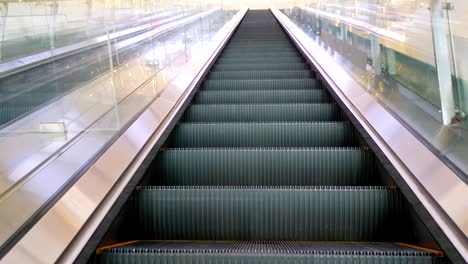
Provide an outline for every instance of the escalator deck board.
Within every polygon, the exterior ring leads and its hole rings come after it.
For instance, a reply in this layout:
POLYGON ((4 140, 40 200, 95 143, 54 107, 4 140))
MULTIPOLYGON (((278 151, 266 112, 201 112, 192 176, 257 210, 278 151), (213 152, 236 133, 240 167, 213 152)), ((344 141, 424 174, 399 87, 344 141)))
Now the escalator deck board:
POLYGON ((127 264, 152 263, 157 259, 166 263, 243 263, 251 261, 258 263, 321 263, 325 264, 332 263, 390 263, 394 264, 415 263, 425 264, 442 263, 440 258, 436 252, 419 249, 397 243, 381 243, 311 242, 283 241, 273 241, 269 242, 261 241, 195 241, 191 242, 167 241, 138 241, 129 244, 104 249, 99 257, 102 263, 114 263, 127 264))

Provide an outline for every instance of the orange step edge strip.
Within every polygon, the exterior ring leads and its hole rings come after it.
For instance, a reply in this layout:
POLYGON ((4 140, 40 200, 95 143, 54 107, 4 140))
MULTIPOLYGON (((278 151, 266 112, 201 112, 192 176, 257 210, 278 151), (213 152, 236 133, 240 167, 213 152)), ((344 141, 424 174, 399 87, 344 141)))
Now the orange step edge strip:
POLYGON ((444 256, 444 254, 443 252, 439 250, 433 249, 428 248, 414 245, 404 243, 400 243, 399 242, 395 243, 398 244, 402 246, 408 247, 416 249, 433 253, 438 256, 444 256))
POLYGON ((141 241, 142 240, 133 240, 131 241, 124 242, 113 244, 112 244, 105 246, 100 247, 96 249, 96 254, 99 255, 103 253, 104 251, 105 250, 110 248, 117 247, 134 243, 141 241))

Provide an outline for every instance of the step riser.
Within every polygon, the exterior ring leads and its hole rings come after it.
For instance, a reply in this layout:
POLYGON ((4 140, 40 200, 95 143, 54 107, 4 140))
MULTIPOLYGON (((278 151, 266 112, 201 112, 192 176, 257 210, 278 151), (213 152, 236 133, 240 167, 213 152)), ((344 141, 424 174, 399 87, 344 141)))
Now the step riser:
POLYGON ((227 44, 226 48, 223 51, 223 53, 229 51, 241 51, 239 52, 245 51, 250 52, 257 51, 261 52, 267 50, 279 50, 277 51, 286 50, 297 51, 297 49, 288 42, 258 42, 260 43, 254 42, 256 43, 245 43, 227 44))
POLYGON ((265 40, 251 41, 231 40, 230 44, 229 42, 227 46, 228 47, 234 47, 253 46, 266 46, 270 45, 274 46, 279 45, 292 45, 292 43, 288 40, 284 39, 286 40, 265 40))
POLYGON ((335 105, 329 105, 325 104, 323 105, 258 105, 260 106, 252 105, 193 105, 188 109, 183 118, 182 121, 187 122, 268 122, 274 121, 278 122, 287 121, 301 121, 305 122, 310 121, 336 121, 343 120, 339 108, 335 105))
POLYGON ((178 125, 173 131, 167 142, 169 146, 180 148, 194 148, 199 147, 203 148, 230 147, 242 148, 245 147, 354 147, 357 143, 355 139, 353 129, 350 124, 336 123, 295 124, 288 123, 284 124, 184 124, 178 125))
POLYGON ((312 90, 308 91, 287 91, 289 92, 271 91, 265 92, 261 91, 257 92, 251 91, 240 91, 236 92, 220 91, 202 91, 197 94, 193 101, 194 104, 270 104, 293 103, 325 103, 330 101, 330 97, 325 91, 319 90, 312 90))
POLYGON ((113 264, 117 263, 122 264, 156 263, 175 264, 192 264, 209 263, 232 264, 242 263, 275 264, 292 264, 303 263, 326 264, 336 263, 345 264, 367 263, 368 264, 407 264, 411 263, 426 264, 440 263, 434 261, 434 257, 428 256, 390 256, 382 255, 378 256, 354 255, 341 254, 337 255, 330 255, 283 254, 267 255, 263 254, 255 255, 234 255, 228 254, 224 255, 218 254, 192 254, 188 253, 184 254, 164 254, 142 253, 106 253, 99 257, 100 263, 107 264, 113 264))
POLYGON ((274 58, 293 57, 302 58, 302 56, 296 51, 286 52, 288 51, 272 52, 266 52, 258 53, 242 52, 244 53, 236 52, 229 52, 223 53, 220 57, 220 59, 241 58, 274 58))
POLYGON ((284 71, 291 70, 305 70, 309 69, 309 68, 308 64, 302 63, 297 63, 293 64, 245 64, 241 65, 235 64, 226 64, 221 66, 216 66, 211 70, 215 72, 222 71, 248 71, 246 70, 253 71, 264 71, 269 70, 276 71, 280 70, 284 71))
POLYGON ((269 58, 253 58, 249 57, 227 58, 220 58, 217 62, 217 64, 245 64, 243 63, 250 64, 265 64, 276 63, 274 64, 281 63, 304 63, 305 61, 302 57, 296 56, 298 57, 293 57, 277 58, 273 57, 269 58))
POLYGON ((379 177, 375 170, 375 162, 373 154, 367 151, 356 150, 230 150, 169 150, 159 153, 156 158, 154 168, 149 173, 151 178, 163 185, 188 185, 192 186, 199 185, 227 185, 231 186, 240 185, 292 186, 331 185, 370 185, 375 184, 379 177))
POLYGON ((211 72, 208 77, 208 80, 239 80, 260 79, 260 80, 267 79, 299 79, 301 78, 306 79, 312 77, 312 73, 307 70, 299 70, 295 71, 231 71, 215 72, 211 72))
POLYGON ((253 41, 263 41, 267 42, 270 41, 274 41, 287 40, 286 35, 280 36, 257 36, 254 35, 250 36, 244 36, 240 37, 238 36, 234 36, 232 37, 232 41, 240 41, 244 42, 253 41))
POLYGON ((252 32, 252 34, 235 35, 230 39, 235 40, 243 41, 242 40, 250 41, 261 40, 259 41, 278 40, 287 40, 286 34, 268 35, 258 35, 257 32, 252 32))
POLYGON ((251 91, 258 90, 256 91, 267 90, 300 90, 317 89, 321 88, 320 84, 318 81, 311 79, 290 79, 284 80, 278 79, 280 80, 206 80, 201 88, 204 90, 222 90, 231 91, 242 90, 251 91))
POLYGON ((290 46, 290 44, 264 45, 259 45, 261 44, 257 45, 244 45, 242 46, 238 45, 229 47, 229 46, 224 50, 223 54, 227 52, 236 52, 240 53, 245 52, 251 53, 262 52, 273 52, 292 51, 296 51, 298 50, 290 46))
POLYGON ((371 241, 392 240, 400 222, 396 216, 402 216, 403 212, 400 197, 397 192, 385 189, 367 190, 344 189, 340 190, 274 189, 200 189, 143 189, 136 192, 134 198, 138 205, 137 214, 144 233, 150 238, 156 238, 164 240, 252 240, 263 241, 272 240, 371 241))

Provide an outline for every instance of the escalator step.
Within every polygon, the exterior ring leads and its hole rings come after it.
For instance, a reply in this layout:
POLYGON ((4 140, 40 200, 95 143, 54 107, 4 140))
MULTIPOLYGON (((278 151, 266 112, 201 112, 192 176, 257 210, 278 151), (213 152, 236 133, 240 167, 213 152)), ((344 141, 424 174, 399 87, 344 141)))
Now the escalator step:
POLYGON ((175 128, 166 142, 172 147, 181 148, 195 148, 199 147, 203 148, 218 147, 351 147, 356 146, 356 142, 353 128, 350 123, 336 122, 322 122, 320 123, 188 123, 180 124, 175 128))
POLYGON ((266 41, 246 42, 230 42, 226 45, 226 49, 232 49, 251 48, 255 48, 259 47, 261 48, 263 47, 268 49, 269 48, 278 48, 295 49, 295 47, 291 42, 286 39, 282 41, 266 41))
POLYGON ((191 105, 185 113, 183 117, 182 121, 187 122, 258 122, 305 121, 338 121, 343 119, 339 107, 335 104, 271 104, 269 105, 191 105))
POLYGON ((100 263, 107 264, 134 264, 155 263, 178 264, 219 263, 257 263, 266 264, 273 263, 277 264, 282 263, 288 264, 305 263, 328 264, 332 263, 351 264, 361 263, 376 264, 407 264, 411 263, 426 264, 440 263, 441 257, 430 251, 419 249, 396 243, 367 243, 337 242, 333 243, 325 242, 268 241, 195 241, 191 242, 185 241, 138 241, 104 249, 99 258, 100 263))
POLYGON ((296 57, 281 57, 283 58, 268 57, 262 58, 264 57, 253 57, 255 58, 250 57, 220 58, 218 59, 217 63, 220 64, 226 64, 253 63, 260 64, 281 63, 288 63, 305 62, 304 58, 303 58, 299 56, 294 56, 296 57))
POLYGON ((246 37, 250 39, 254 38, 265 39, 263 38, 274 37, 278 37, 282 36, 286 37, 285 33, 279 28, 281 27, 268 27, 264 26, 264 27, 249 28, 245 28, 242 30, 237 31, 234 35, 234 37, 242 37, 240 38, 246 37))
POLYGON ((283 80, 280 79, 276 80, 205 80, 202 86, 202 89, 207 90, 229 90, 234 92, 237 90, 285 90, 285 91, 289 89, 294 90, 298 90, 317 89, 321 88, 320 84, 317 80, 311 79, 291 79, 283 80))
POLYGON ((271 25, 270 27, 263 26, 263 27, 259 26, 255 28, 245 28, 242 30, 237 31, 234 35, 236 37, 248 37, 249 39, 254 38, 258 38, 262 39, 268 37, 272 37, 272 36, 276 37, 281 36, 286 36, 284 32, 279 28, 281 27, 273 27, 278 25, 271 25))
POLYGON ((309 70, 309 65, 305 63, 288 63, 290 64, 282 63, 278 63, 276 64, 231 64, 217 65, 213 67, 212 71, 265 71, 270 70, 274 71, 283 70, 309 70))
POLYGON ((211 149, 168 149, 159 153, 156 157, 154 164, 154 170, 150 171, 150 177, 162 185, 221 185, 225 186, 244 185, 285 185, 296 186, 303 185, 307 186, 316 185, 375 185, 378 178, 378 172, 376 172, 374 156, 371 152, 355 148, 344 148, 258 149, 211 149))
POLYGON ((263 45, 259 44, 255 45, 243 45, 227 46, 223 51, 223 53, 230 52, 235 52, 240 53, 245 52, 249 53, 264 52, 282 52, 286 51, 290 52, 295 51, 297 52, 297 49, 288 43, 285 44, 276 44, 263 45))
POLYGON ((280 44, 282 43, 278 44, 248 44, 240 45, 228 46, 224 49, 222 54, 230 53, 245 54, 243 53, 255 54, 259 54, 277 52, 294 52, 300 54, 298 50, 293 46, 292 46, 288 43, 280 44))
POLYGON ((313 77, 311 71, 307 70, 289 70, 287 71, 233 71, 211 72, 208 76, 208 80, 217 80, 221 79, 226 80, 233 80, 264 79, 288 79, 309 78, 313 77))
POLYGON ((259 32, 254 32, 250 34, 243 32, 243 34, 237 34, 232 37, 232 40, 239 41, 257 41, 255 40, 268 41, 285 40, 287 39, 286 35, 282 34, 266 35, 259 34, 259 32))
POLYGON ((255 41, 259 40, 264 41, 272 41, 287 40, 287 39, 286 35, 263 35, 253 34, 249 35, 244 33, 242 36, 238 35, 234 35, 232 38, 233 41, 255 41))
POLYGON ((266 57, 264 58, 275 57, 281 58, 284 57, 297 57, 295 56, 301 57, 300 53, 296 51, 272 51, 252 52, 251 52, 247 50, 245 51, 231 51, 223 52, 223 54, 219 57, 222 58, 242 58, 246 57, 253 58, 259 58, 266 57))
POLYGON ((148 239, 177 240, 294 240, 349 241, 392 241, 396 230, 404 228, 401 221, 403 217, 402 198, 397 191, 384 187, 277 187, 186 187, 182 186, 171 187, 145 186, 134 193, 134 199, 138 224, 148 239))
POLYGON ((286 39, 272 40, 250 40, 252 41, 246 40, 241 40, 231 39, 227 46, 227 47, 231 47, 258 46, 270 46, 268 45, 274 46, 279 45, 283 45, 291 47, 292 44, 288 39, 284 38, 286 39))
POLYGON ((264 104, 297 103, 320 103, 329 102, 330 98, 329 94, 323 90, 315 89, 317 90, 286 90, 264 91, 202 91, 198 92, 193 101, 194 104, 264 104))

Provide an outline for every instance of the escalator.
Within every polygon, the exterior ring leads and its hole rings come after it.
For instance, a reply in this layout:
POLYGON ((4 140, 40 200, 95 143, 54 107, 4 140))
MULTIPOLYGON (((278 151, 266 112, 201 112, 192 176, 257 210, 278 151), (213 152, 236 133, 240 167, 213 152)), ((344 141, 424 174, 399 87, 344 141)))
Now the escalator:
POLYGON ((141 183, 132 195, 125 208, 106 236, 112 237, 101 243, 92 261, 98 263, 355 263, 446 263, 446 259, 438 249, 429 249, 417 244, 410 216, 411 208, 378 160, 329 94, 316 79, 303 57, 296 49, 270 12, 261 10, 248 12, 192 101, 154 160, 141 183))

